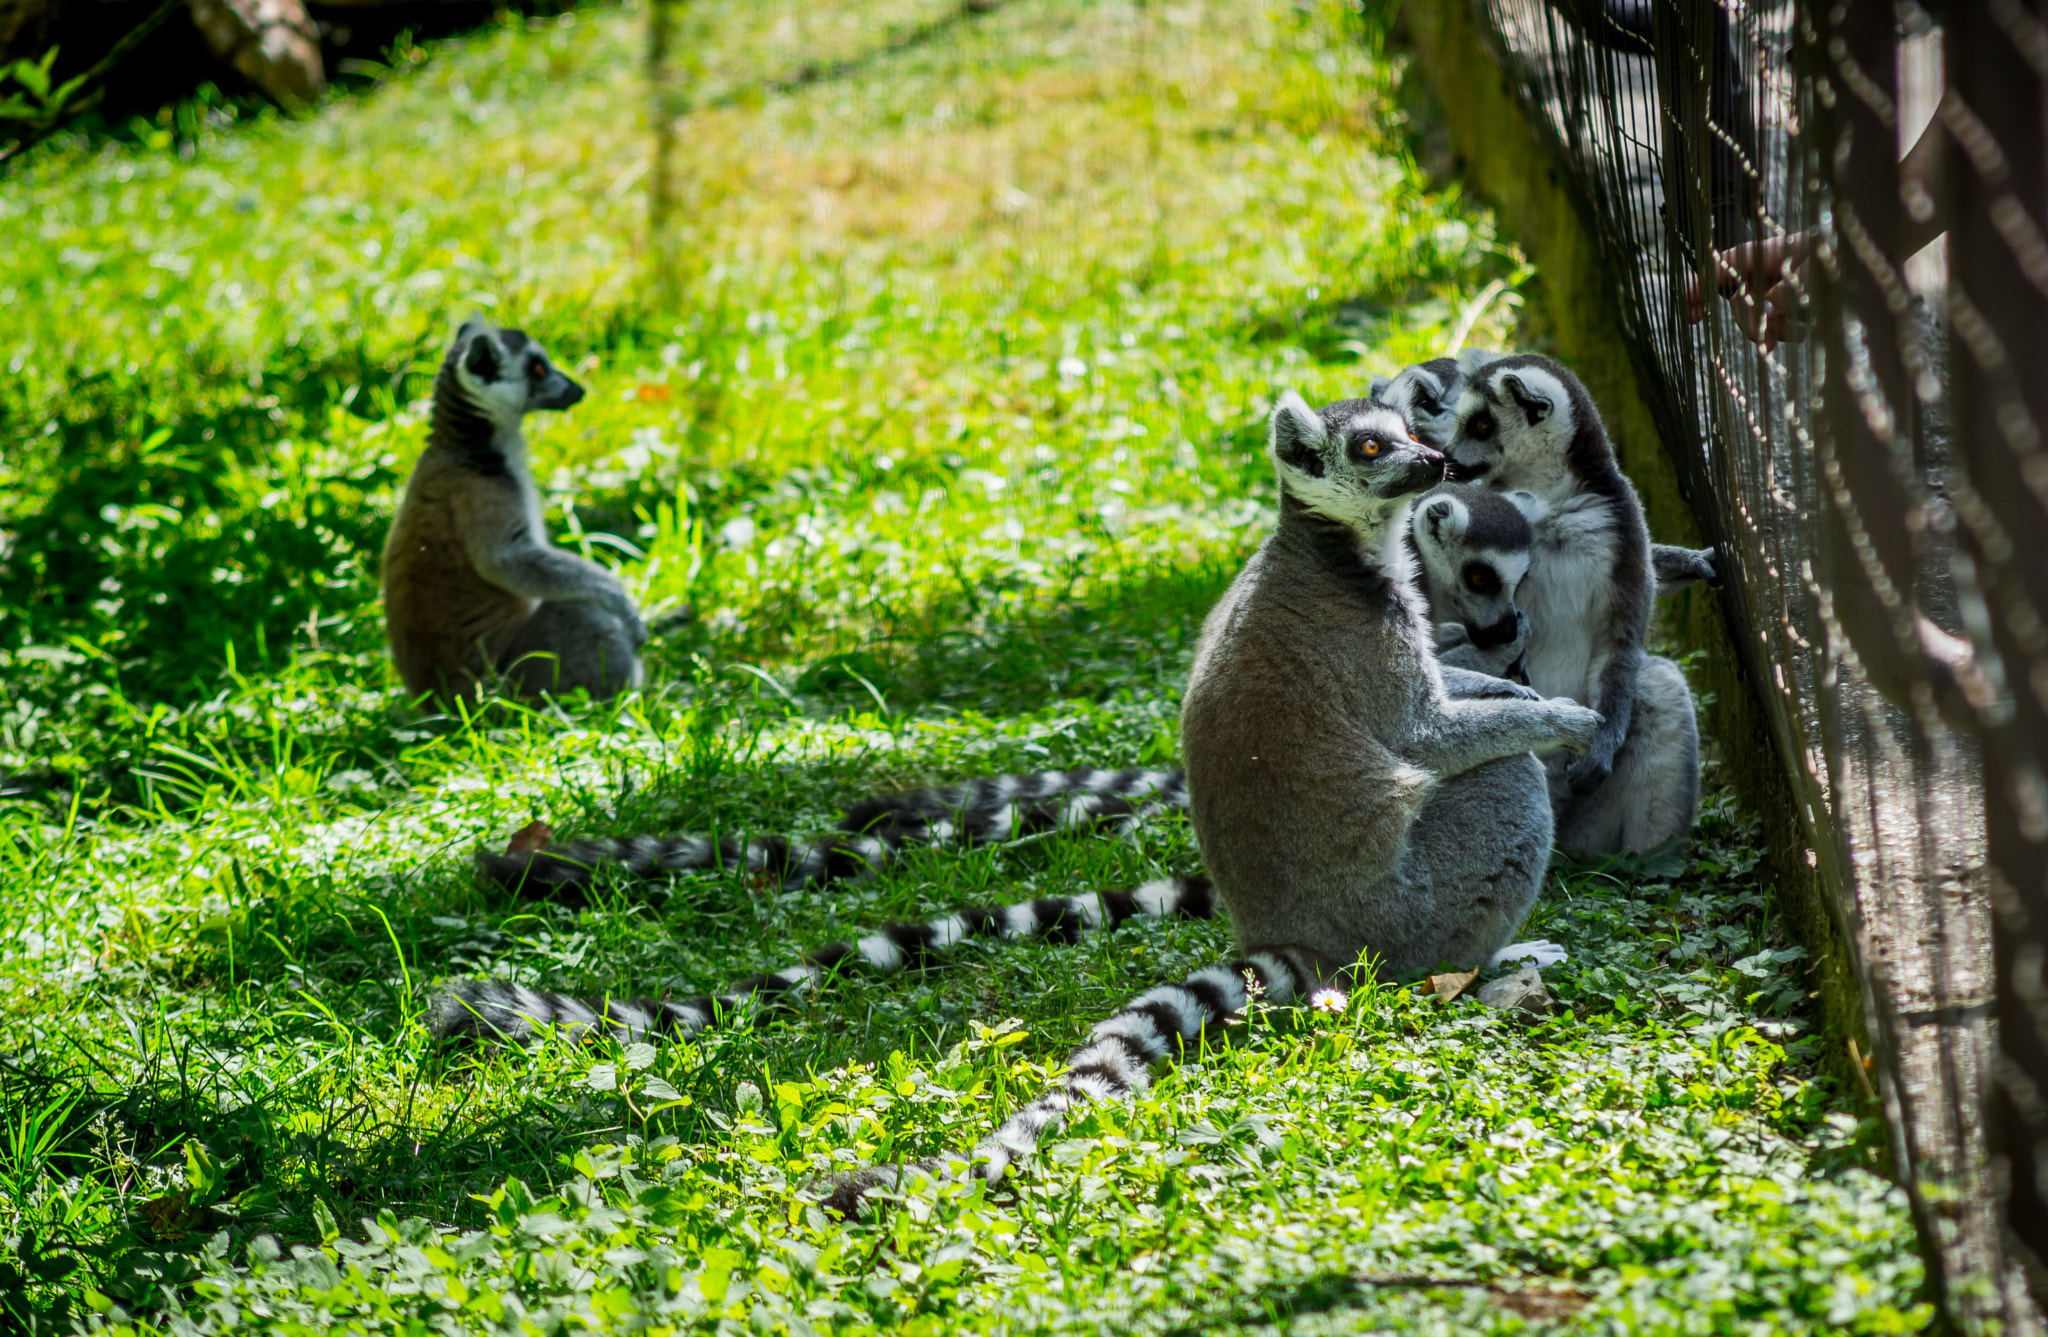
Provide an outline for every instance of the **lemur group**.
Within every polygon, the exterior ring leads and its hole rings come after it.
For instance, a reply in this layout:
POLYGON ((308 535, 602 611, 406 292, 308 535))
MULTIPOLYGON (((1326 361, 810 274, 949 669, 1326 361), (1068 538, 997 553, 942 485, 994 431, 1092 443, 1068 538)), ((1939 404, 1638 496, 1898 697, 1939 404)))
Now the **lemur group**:
MULTIPOLYGON (((480 855, 481 876, 531 897, 579 898, 599 878, 649 879, 736 865, 798 894, 870 876, 908 846, 965 846, 1061 828, 1121 829, 1171 811, 1190 819, 1206 872, 1120 889, 957 909, 813 950, 791 967, 691 999, 578 998, 488 979, 457 983, 435 1003, 432 1026, 448 1042, 522 1042, 557 1033, 640 1039, 693 1034, 823 987, 840 971, 892 972, 937 958, 970 938, 1069 942, 1136 917, 1227 915, 1240 956, 1144 993, 1096 1027, 1056 1085, 962 1155, 842 1175, 824 1196, 840 1212, 905 1174, 997 1180, 1077 1103, 1128 1096, 1148 1084, 1151 1066, 1258 997, 1277 1005, 1331 1000, 1364 969, 1391 980, 1443 965, 1483 965, 1502 951, 1538 896, 1553 849, 1648 852, 1685 839, 1695 812, 1699 769, 1694 704, 1680 669, 1644 647, 1657 596, 1715 575, 1711 552, 1654 545, 1594 403, 1573 373, 1546 356, 1465 352, 1373 380, 1366 396, 1314 408, 1290 390, 1272 410, 1267 450, 1279 483, 1278 523, 1205 620, 1181 708, 1182 769, 1075 770, 986 778, 857 803, 831 834, 809 841, 656 835, 587 839, 522 853, 480 855)), ((641 683, 646 625, 615 575, 549 543, 520 425, 526 413, 572 406, 583 393, 530 337, 477 319, 460 328, 435 382, 431 434, 389 533, 382 575, 393 654, 408 691, 453 705, 493 692, 613 694, 641 683)))

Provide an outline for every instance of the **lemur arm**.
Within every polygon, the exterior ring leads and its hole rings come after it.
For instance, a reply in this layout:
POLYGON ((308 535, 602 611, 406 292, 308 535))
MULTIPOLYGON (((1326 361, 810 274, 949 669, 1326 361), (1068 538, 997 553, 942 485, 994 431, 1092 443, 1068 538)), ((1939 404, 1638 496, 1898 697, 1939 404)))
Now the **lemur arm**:
POLYGON ((1500 699, 1543 700, 1541 694, 1528 687, 1504 677, 1473 669, 1460 667, 1439 661, 1439 669, 1448 695, 1454 699, 1500 699))
POLYGON ((1635 696, 1646 653, 1640 645, 1621 645, 1614 648, 1599 677, 1599 710, 1602 722, 1585 754, 1570 765, 1567 778, 1573 793, 1583 795, 1596 789, 1606 780, 1612 769, 1616 752, 1627 738, 1632 720, 1635 696))
POLYGON ((1661 598, 1703 580, 1711 586, 1720 583, 1716 561, 1717 551, 1713 548, 1693 549, 1653 543, 1650 549, 1651 563, 1656 583, 1656 597, 1661 598))
POLYGON ((533 532, 533 528, 517 499, 492 498, 466 508, 472 513, 460 517, 465 550, 475 568, 486 581, 524 596, 548 602, 593 602, 620 619, 642 641, 646 632, 636 606, 617 577, 605 567, 547 543, 533 532))
POLYGON ((1424 720, 1399 751, 1407 760, 1442 778, 1457 775, 1499 758, 1562 745, 1577 751, 1587 747, 1601 727, 1601 716, 1564 698, 1533 700, 1444 700, 1433 718, 1424 720))

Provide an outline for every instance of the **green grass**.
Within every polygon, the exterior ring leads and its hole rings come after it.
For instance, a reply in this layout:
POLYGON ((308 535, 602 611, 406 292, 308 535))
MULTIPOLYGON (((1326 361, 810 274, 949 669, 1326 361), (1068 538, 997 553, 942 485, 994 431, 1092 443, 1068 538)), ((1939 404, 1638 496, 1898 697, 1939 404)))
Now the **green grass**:
MULTIPOLYGON (((1137 880, 1198 863, 1185 826, 913 857, 862 887, 794 897, 707 875, 659 897, 611 886, 584 908, 513 902, 474 885, 468 855, 539 816, 561 831, 812 831, 872 789, 999 769, 1172 759, 1178 694, 1198 620, 1271 518, 1260 421, 1278 385, 1328 399, 1441 346, 1475 293, 1527 269, 1483 213, 1424 181, 1402 144, 1396 68, 1342 7, 1014 0, 984 13, 907 0, 839 8, 701 0, 686 7, 680 303, 662 301, 644 233, 643 11, 597 8, 395 53, 376 85, 298 120, 255 118, 164 143, 52 142, 0 194, 0 1325, 188 1331, 938 1330, 1899 1331, 1927 1322, 1903 1201, 1870 1167, 1872 1138, 1815 1068, 1797 955, 1772 922, 1742 815, 1715 799, 1687 858, 1561 867, 1530 927, 1574 951, 1549 978, 1566 1011, 1535 1025, 1393 987, 1362 989, 1341 1017, 1259 1016, 1134 1105, 1091 1112, 1001 1191, 919 1196, 870 1223, 826 1222, 799 1191, 818 1170, 966 1145, 1043 1082, 1094 1017, 1228 950, 1223 924, 1136 926, 1078 947, 985 951, 893 984, 850 981, 803 1011, 685 1045, 449 1055, 428 1043, 420 1017, 440 981, 484 972, 594 992, 698 991, 879 919, 1137 880), (637 698, 451 722, 410 710, 383 654, 373 556, 424 428, 422 396, 447 333, 476 307, 541 336, 592 394, 533 434, 556 532, 620 569, 650 607, 695 606, 637 698)), ((1508 303, 1482 318, 1474 342, 1513 341, 1508 303)))

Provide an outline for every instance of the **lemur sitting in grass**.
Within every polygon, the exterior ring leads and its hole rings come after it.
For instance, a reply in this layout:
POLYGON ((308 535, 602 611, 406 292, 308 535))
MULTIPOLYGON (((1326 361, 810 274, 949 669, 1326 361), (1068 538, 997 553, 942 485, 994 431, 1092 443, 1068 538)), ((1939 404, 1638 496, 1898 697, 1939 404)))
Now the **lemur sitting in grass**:
POLYGON ((499 681, 521 697, 583 690, 605 698, 642 681, 637 652, 648 636, 639 612, 618 578, 605 568, 549 543, 521 429, 521 419, 533 411, 566 409, 583 399, 584 389, 554 366, 539 344, 517 329, 498 329, 479 316, 461 326, 435 380, 431 431, 388 534, 381 571, 387 625, 396 665, 409 693, 435 696, 444 706, 475 702, 485 685, 499 681))

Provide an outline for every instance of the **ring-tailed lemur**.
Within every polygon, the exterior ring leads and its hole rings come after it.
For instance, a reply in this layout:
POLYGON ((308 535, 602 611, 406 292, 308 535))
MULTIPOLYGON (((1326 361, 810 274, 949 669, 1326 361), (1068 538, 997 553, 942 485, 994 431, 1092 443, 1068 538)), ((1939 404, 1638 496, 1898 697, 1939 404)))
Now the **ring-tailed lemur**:
POLYGON ((1456 700, 1446 693, 1412 577, 1402 517, 1409 497, 1440 478, 1444 457, 1411 439, 1398 412, 1370 400, 1352 400, 1315 410, 1289 392, 1274 411, 1269 442, 1282 493, 1279 524, 1206 620, 1183 704, 1182 733, 1197 840, 1244 957, 1147 992, 1097 1027, 1054 1090, 1020 1110, 965 1157, 841 1175, 827 1203, 851 1212, 863 1192, 916 1175, 998 1179, 1074 1106, 1144 1090, 1151 1063, 1245 1005, 1249 978, 1275 1003, 1305 998, 1368 956, 1384 971, 1404 974, 1440 962, 1483 962, 1500 949, 1535 899, 1549 858, 1553 815, 1534 748, 1588 746, 1599 728, 1599 715, 1567 700, 1456 700))
MULTIPOLYGON (((1472 485, 1447 484, 1415 504, 1410 531, 1427 584, 1441 657, 1479 671, 1509 674, 1521 669, 1530 622, 1513 600, 1530 570, 1535 531, 1529 518, 1542 516, 1546 504, 1529 492, 1494 493, 1472 485)), ((1575 795, 1553 778, 1557 845, 1567 849, 1604 853, 1653 850, 1687 834, 1696 809, 1699 777, 1697 724, 1692 698, 1681 670, 1669 659, 1646 655, 1637 681, 1633 720, 1608 781, 1588 795, 1575 795)))
POLYGON ((1408 541, 1415 556, 1419 588, 1434 626, 1439 662, 1503 677, 1524 677, 1521 663, 1529 628, 1527 615, 1514 603, 1515 592, 1529 565, 1534 535, 1524 509, 1508 497, 1473 485, 1445 483, 1423 497, 1411 510, 1408 541))
POLYGON ((1600 722, 1596 713, 1565 699, 1458 700, 1447 696, 1412 573, 1405 520, 1408 498, 1439 480, 1445 457, 1411 439, 1398 412, 1368 399, 1314 409, 1288 394, 1271 419, 1271 453, 1281 484, 1280 523, 1206 621, 1183 704, 1183 746, 1197 840, 1243 950, 1296 949, 1327 971, 1345 969, 1369 952, 1388 973, 1405 974, 1441 961, 1483 961, 1506 941, 1538 893, 1551 841, 1551 811, 1531 749, 1588 746, 1600 722))
POLYGON ((1367 396, 1397 409, 1408 423, 1415 440, 1441 451, 1455 432, 1457 400, 1472 373, 1505 355, 1484 350, 1466 349, 1456 354, 1405 367, 1392 377, 1373 377, 1367 396))
POLYGON ((461 326, 435 380, 430 441, 415 467, 387 538, 381 571, 387 626, 397 667, 409 693, 473 702, 484 683, 499 674, 520 695, 587 689, 594 696, 609 696, 642 680, 637 652, 648 636, 637 609, 618 578, 604 567, 549 544, 520 426, 528 412, 566 409, 583 399, 584 390, 553 365, 539 344, 517 329, 499 329, 477 316, 461 326))
POLYGON ((1525 663, 1529 683, 1543 694, 1567 697, 1600 710, 1604 721, 1590 751, 1570 763, 1565 778, 1573 794, 1589 794, 1606 780, 1630 728, 1654 594, 1648 534, 1634 490, 1619 468, 1597 410, 1575 376, 1551 359, 1523 354, 1494 360, 1469 380, 1458 398, 1458 427, 1446 451, 1457 473, 1497 490, 1530 492, 1545 505, 1531 520, 1535 538, 1530 565, 1516 596, 1530 623, 1525 663))
MULTIPOLYGON (((1374 377, 1368 395, 1401 410, 1417 440, 1440 450, 1447 449, 1457 429, 1457 403, 1474 373, 1510 355, 1467 348, 1453 357, 1443 357, 1405 367, 1393 377, 1374 377)), ((1695 549, 1652 543, 1650 553, 1659 598, 1702 580, 1711 585, 1718 582, 1714 548, 1695 549)))

